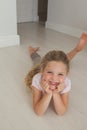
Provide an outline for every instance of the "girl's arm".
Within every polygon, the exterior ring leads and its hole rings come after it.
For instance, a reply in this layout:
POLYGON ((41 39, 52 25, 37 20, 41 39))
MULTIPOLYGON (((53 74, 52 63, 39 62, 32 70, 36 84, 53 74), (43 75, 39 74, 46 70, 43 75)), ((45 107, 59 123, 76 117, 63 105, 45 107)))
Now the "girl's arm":
POLYGON ((61 93, 53 93, 53 101, 56 113, 59 115, 62 115, 67 111, 68 107, 68 103, 69 93, 59 94, 61 93))
POLYGON ((33 89, 33 104, 34 112, 35 110, 36 114, 41 115, 43 115, 47 109, 51 100, 52 96, 52 93, 44 93, 44 94, 43 96, 42 92, 37 89, 38 88, 32 87, 33 89))

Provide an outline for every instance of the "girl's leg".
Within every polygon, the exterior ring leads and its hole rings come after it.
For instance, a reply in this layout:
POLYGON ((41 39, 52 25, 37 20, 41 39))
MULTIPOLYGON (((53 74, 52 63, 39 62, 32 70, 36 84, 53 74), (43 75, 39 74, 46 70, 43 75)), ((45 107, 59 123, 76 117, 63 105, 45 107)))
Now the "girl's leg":
POLYGON ((38 64, 41 60, 41 56, 36 52, 40 49, 38 47, 34 48, 30 46, 29 49, 29 53, 33 62, 34 65, 38 64))
POLYGON ((73 59, 71 58, 75 58, 74 57, 78 52, 82 51, 85 46, 87 43, 87 34, 83 33, 81 37, 79 42, 75 48, 68 53, 67 54, 68 59, 71 60, 73 59))

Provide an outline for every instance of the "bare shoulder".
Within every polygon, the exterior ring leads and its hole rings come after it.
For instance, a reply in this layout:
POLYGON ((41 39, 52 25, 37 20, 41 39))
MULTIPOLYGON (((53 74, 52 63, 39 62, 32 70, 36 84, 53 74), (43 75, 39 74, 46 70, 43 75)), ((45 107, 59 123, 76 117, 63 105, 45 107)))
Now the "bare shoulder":
POLYGON ((36 87, 32 86, 33 94, 41 94, 42 92, 38 89, 36 87))

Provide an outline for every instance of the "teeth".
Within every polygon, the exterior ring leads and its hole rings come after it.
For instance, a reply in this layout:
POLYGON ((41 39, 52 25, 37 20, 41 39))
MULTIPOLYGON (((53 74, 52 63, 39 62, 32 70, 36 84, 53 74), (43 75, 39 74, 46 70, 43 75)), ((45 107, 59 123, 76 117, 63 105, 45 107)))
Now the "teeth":
POLYGON ((57 83, 51 82, 49 83, 52 85, 57 85, 57 83))
POLYGON ((56 85, 56 83, 52 83, 52 85, 56 85))
POLYGON ((49 85, 58 85, 60 83, 54 82, 50 82, 52 81, 48 82, 51 84, 49 85))

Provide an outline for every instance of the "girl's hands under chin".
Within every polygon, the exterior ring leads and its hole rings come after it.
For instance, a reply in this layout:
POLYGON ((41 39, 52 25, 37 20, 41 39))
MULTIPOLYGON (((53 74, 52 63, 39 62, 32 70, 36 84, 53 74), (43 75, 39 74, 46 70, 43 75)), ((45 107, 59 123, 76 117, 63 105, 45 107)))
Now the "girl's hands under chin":
POLYGON ((47 94, 52 94, 52 91, 49 86, 48 82, 44 79, 41 80, 41 85, 44 90, 47 94))
POLYGON ((64 90, 64 89, 66 85, 66 84, 64 80, 60 80, 60 84, 57 86, 56 87, 53 91, 53 93, 59 93, 64 90))

